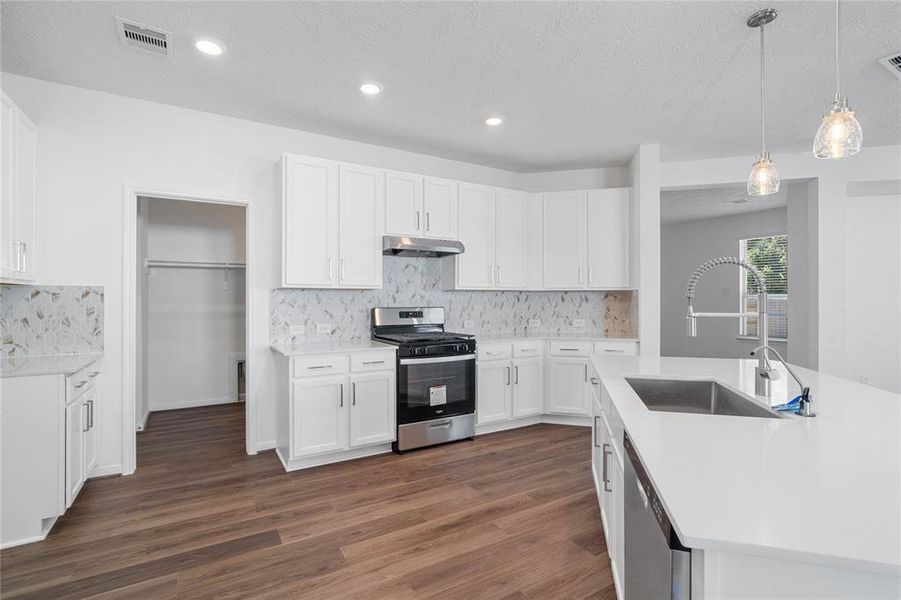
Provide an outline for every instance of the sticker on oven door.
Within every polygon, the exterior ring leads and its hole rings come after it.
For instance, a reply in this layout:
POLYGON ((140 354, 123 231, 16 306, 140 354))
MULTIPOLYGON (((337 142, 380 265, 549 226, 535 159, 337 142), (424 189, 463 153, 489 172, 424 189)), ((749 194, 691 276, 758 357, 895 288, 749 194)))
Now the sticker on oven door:
POLYGON ((430 406, 446 405, 446 385, 442 384, 443 385, 432 386, 429 388, 430 406))

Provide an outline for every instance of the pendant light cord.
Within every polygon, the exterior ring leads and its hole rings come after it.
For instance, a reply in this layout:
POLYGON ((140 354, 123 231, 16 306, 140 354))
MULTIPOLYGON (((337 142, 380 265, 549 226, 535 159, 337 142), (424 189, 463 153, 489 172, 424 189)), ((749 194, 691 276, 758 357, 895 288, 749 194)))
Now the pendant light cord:
POLYGON ((760 111, 761 133, 761 156, 766 152, 765 135, 765 125, 764 86, 765 76, 764 53, 764 34, 765 24, 760 24, 760 69, 761 75, 760 98, 760 111))
POLYGON ((840 4, 839 0, 836 0, 835 7, 835 74, 836 98, 840 98, 840 15, 840 4))

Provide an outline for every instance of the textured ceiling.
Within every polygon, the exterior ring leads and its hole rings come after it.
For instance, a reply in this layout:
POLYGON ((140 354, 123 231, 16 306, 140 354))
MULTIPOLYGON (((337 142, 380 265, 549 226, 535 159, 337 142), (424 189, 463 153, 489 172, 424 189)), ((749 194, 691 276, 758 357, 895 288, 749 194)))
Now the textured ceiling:
POLYGON ((761 211, 786 207, 790 196, 806 193, 805 183, 783 182, 778 193, 769 196, 749 198, 745 184, 706 188, 661 192, 661 224, 664 225, 761 211))
MULTIPOLYGON (((144 2, 26 2, 2 1, 2 71, 99 90, 520 171, 624 165, 638 143, 661 142, 664 160, 754 154, 758 145, 758 32, 745 27, 746 16, 763 6, 758 2, 144 2), (174 32, 174 55, 170 60, 125 48, 118 41, 114 15, 174 32), (214 60, 198 54, 190 43, 199 34, 224 40, 228 53, 214 60), (356 90, 364 78, 380 82, 386 91, 377 98, 364 97, 356 90), (494 130, 483 125, 486 115, 502 113, 507 123, 494 130)), ((832 95, 833 4, 829 2, 774 2, 781 16, 767 31, 770 147, 775 151, 806 150, 832 95)), ((901 49, 901 2, 844 2, 844 85, 865 131, 865 144, 897 143, 901 137, 901 84, 875 61, 901 49)))

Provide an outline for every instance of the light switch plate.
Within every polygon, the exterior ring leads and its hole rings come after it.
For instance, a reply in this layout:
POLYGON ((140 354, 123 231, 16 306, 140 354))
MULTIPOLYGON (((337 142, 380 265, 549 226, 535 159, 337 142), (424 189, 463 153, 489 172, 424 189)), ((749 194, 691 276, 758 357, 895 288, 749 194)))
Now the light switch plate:
POLYGON ((290 325, 289 328, 289 332, 291 336, 305 335, 305 325, 290 325))
POLYGON ((475 327, 475 322, 472 320, 464 320, 464 328, 467 329, 474 329, 475 327))
POLYGON ((541 325, 541 320, 537 319, 529 319, 528 322, 528 327, 531 328, 539 328, 541 325))
POLYGON ((318 323, 316 326, 316 334, 328 334, 332 332, 332 328, 331 324, 327 323, 318 323))
POLYGON ((584 319, 574 319, 572 322, 572 326, 575 327, 584 327, 586 323, 584 319))

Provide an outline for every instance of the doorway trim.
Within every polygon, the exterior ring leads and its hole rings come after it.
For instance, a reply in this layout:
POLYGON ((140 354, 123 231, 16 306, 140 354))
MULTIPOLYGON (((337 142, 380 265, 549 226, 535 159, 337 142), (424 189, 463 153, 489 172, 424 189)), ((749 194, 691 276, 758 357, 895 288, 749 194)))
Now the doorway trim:
POLYGON ((122 445, 122 475, 134 474, 136 467, 136 371, 137 307, 136 300, 137 278, 137 206, 139 197, 146 197, 212 204, 240 206, 245 208, 245 353, 246 359, 245 448, 246 454, 257 454, 255 377, 257 370, 252 367, 253 357, 251 352, 253 311, 252 283, 254 270, 253 240, 253 204, 249 199, 224 196, 214 193, 184 192, 124 184, 123 226, 123 264, 124 286, 123 294, 122 375, 123 428, 122 445))

